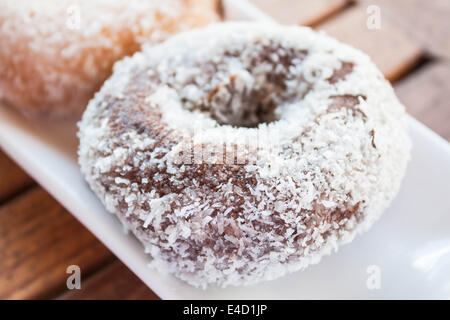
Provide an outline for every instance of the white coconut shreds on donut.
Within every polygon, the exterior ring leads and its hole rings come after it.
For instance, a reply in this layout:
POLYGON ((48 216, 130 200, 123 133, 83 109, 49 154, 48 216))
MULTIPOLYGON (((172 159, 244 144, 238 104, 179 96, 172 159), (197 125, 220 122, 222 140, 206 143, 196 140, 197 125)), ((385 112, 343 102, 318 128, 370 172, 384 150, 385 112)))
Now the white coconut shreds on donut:
POLYGON ((79 125, 79 161, 86 180, 110 212, 114 213, 142 242, 153 259, 152 265, 169 272, 195 286, 205 287, 211 283, 221 286, 247 284, 273 279, 319 262, 322 257, 369 228, 389 204, 398 191, 409 158, 410 142, 407 132, 404 107, 398 101, 391 86, 365 54, 323 34, 304 27, 287 27, 268 24, 235 22, 222 24, 180 34, 157 46, 147 47, 141 52, 116 64, 113 75, 90 103, 79 125))
POLYGON ((217 0, 37 0, 0 0, 0 97, 26 114, 32 116, 50 116, 59 117, 80 116, 89 101, 111 73, 114 62, 139 50, 142 43, 150 41, 159 41, 174 33, 218 21, 217 0))

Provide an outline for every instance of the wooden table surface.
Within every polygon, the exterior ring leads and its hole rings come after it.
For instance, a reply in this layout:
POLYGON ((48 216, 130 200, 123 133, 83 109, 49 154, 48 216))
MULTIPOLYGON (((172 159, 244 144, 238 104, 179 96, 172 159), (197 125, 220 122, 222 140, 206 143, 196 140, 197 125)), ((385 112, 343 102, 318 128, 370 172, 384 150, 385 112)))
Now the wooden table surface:
MULTIPOLYGON (((47 298, 54 299, 159 299, 106 248, 68 212, 41 187, 37 184, 0 150, 0 299, 11 299, 47 298), (67 277, 66 268, 70 265, 79 265, 82 271, 81 290, 68 290, 66 284, 67 277)), ((319 0, 249 0, 281 22, 302 24, 325 30, 330 34, 363 50, 369 54, 388 79, 392 81, 397 94, 409 113, 424 123, 446 139, 450 138, 450 0, 379 0, 375 1, 319 0), (381 20, 380 29, 369 29, 366 24, 374 4, 380 8, 381 20), (289 10, 280 10, 283 6, 289 10)))

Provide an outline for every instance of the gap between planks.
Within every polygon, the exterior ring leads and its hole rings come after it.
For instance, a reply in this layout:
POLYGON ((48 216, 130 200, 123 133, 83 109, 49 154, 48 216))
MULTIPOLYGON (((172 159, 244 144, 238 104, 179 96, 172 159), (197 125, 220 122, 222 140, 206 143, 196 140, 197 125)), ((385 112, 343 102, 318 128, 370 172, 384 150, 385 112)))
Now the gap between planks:
POLYGON ((297 24, 309 26, 312 26, 324 20, 349 5, 351 1, 345 0, 313 0, 315 1, 307 0, 248 0, 254 5, 279 22, 283 24, 297 24), (289 7, 289 11, 285 9, 289 7))
POLYGON ((31 299, 51 297, 64 289, 68 275, 65 269, 70 265, 78 265, 81 269, 83 274, 88 275, 115 259, 111 252, 106 248, 83 226, 45 191, 40 187, 36 186, 0 207, 0 299, 31 299))
POLYGON ((12 199, 14 196, 28 188, 34 184, 34 181, 18 166, 0 149, 0 205, 12 199))

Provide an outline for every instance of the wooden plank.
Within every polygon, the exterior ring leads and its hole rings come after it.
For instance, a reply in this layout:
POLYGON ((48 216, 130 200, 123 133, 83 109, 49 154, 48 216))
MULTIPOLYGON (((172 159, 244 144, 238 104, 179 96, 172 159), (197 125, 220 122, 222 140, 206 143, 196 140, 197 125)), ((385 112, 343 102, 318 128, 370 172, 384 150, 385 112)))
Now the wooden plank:
POLYGON ((159 297, 154 293, 121 262, 117 260, 112 264, 106 268, 92 276, 84 282, 82 281, 80 290, 68 290, 57 298, 63 300, 85 300, 96 299, 105 300, 128 299, 153 300, 159 299, 159 297))
POLYGON ((279 22, 285 24, 298 24, 311 26, 325 19, 334 13, 346 6, 348 2, 347 0, 313 0, 315 1, 307 0, 250 0, 254 5, 272 17, 279 22))
POLYGON ((0 207, 0 299, 18 299, 45 298, 63 290, 66 286, 67 277, 66 270, 69 265, 78 265, 81 269, 82 274, 87 275, 113 259, 113 255, 89 232, 40 187, 34 187, 29 191, 0 207))
POLYGON ((434 56, 450 58, 450 0, 394 0, 361 0, 365 5, 373 4, 377 5, 381 8, 381 13, 397 26, 402 29, 412 38, 423 45, 424 48, 434 56))
POLYGON ((419 61, 423 51, 421 46, 413 40, 408 37, 403 31, 395 26, 381 14, 381 24, 379 29, 367 28, 367 21, 370 15, 366 13, 366 7, 362 5, 355 5, 355 6, 343 11, 320 25, 317 28, 324 31, 342 41, 350 44, 360 49, 368 54, 382 71, 386 78, 392 81, 397 79, 414 66, 419 61))
POLYGON ((1 203, 33 184, 33 180, 19 167, 5 154, 0 150, 0 203, 1 203))
POLYGON ((450 141, 450 62, 443 61, 428 64, 410 76, 404 79, 395 85, 396 92, 399 98, 405 105, 408 112, 422 122, 435 131, 443 137, 450 141))

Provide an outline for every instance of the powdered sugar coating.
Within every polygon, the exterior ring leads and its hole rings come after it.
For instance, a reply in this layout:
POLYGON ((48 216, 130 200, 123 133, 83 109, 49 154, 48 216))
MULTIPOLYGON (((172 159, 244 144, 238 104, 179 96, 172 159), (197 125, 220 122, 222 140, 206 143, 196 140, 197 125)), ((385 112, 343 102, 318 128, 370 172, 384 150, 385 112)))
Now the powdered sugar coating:
POLYGON ((80 115, 93 95, 111 73, 114 62, 139 50, 142 43, 149 41, 158 41, 173 33, 204 25, 219 20, 216 6, 217 0, 60 0, 41 0, 37 1, 21 0, 1 0, 0 8, 0 97, 29 115, 42 115, 65 116, 80 115))
POLYGON ((304 27, 232 22, 216 25, 178 35, 157 46, 149 47, 117 64, 113 75, 89 104, 79 125, 79 161, 86 180, 110 212, 114 213, 142 241, 154 264, 195 286, 248 284, 276 278, 318 262, 324 254, 328 254, 370 227, 392 200, 399 188, 409 157, 410 141, 407 133, 404 108, 397 99, 390 85, 366 55, 325 35, 304 27), (222 148, 233 153, 219 156, 222 148), (199 160, 196 148, 203 149, 199 160))

